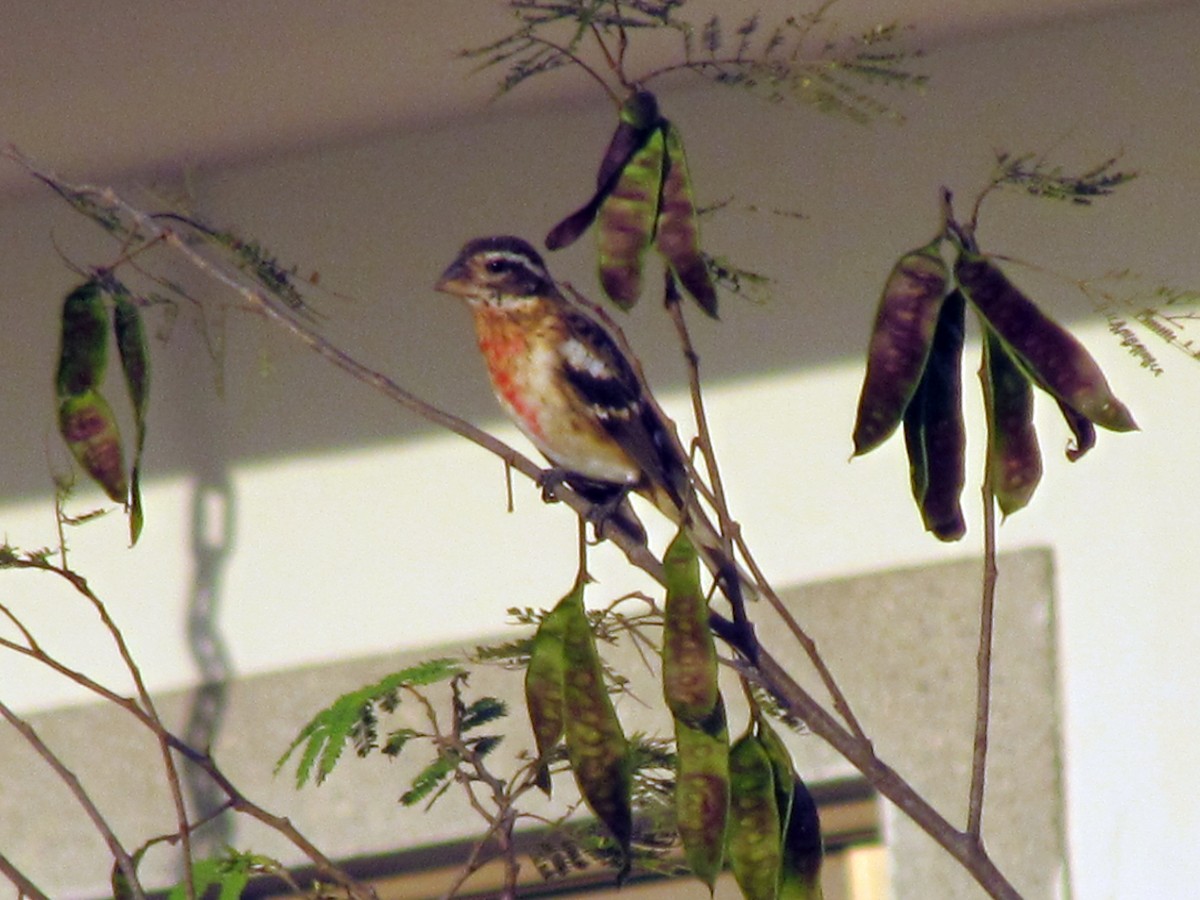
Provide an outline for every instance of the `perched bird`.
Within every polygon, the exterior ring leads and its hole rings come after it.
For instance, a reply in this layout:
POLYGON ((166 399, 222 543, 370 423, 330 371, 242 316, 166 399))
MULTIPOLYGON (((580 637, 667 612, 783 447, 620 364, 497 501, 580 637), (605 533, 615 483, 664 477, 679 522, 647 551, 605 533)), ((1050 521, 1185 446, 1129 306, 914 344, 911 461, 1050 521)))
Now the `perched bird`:
POLYGON ((470 240, 436 283, 437 290, 463 298, 472 312, 477 338, 496 396, 506 413, 580 495, 601 506, 615 525, 644 543, 645 534, 626 498, 631 490, 645 497, 676 524, 686 523, 703 558, 717 577, 735 582, 745 581, 722 548, 722 542, 695 501, 688 463, 672 425, 651 397, 633 362, 600 320, 562 295, 537 251, 524 240, 508 235, 470 240))

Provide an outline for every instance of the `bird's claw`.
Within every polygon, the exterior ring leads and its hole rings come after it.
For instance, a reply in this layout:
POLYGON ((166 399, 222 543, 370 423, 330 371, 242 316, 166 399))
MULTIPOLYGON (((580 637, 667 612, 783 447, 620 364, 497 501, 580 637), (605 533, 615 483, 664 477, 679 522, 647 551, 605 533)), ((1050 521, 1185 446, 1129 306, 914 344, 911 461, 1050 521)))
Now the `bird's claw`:
POLYGON ((537 484, 541 488, 543 501, 547 503, 559 501, 555 491, 567 480, 567 471, 558 467, 552 467, 542 471, 537 479, 537 484))

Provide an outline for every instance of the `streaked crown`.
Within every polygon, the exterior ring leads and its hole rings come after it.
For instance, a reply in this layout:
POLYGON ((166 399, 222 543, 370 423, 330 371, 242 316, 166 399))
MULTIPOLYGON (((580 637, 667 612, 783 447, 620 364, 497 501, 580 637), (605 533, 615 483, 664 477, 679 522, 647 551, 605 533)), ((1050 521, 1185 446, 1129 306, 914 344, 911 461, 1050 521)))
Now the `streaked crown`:
POLYGON ((540 255, 529 243, 518 237, 505 235, 473 239, 465 244, 458 256, 445 271, 435 286, 437 290, 472 300, 492 302, 508 297, 517 298, 552 295, 557 291, 540 255))

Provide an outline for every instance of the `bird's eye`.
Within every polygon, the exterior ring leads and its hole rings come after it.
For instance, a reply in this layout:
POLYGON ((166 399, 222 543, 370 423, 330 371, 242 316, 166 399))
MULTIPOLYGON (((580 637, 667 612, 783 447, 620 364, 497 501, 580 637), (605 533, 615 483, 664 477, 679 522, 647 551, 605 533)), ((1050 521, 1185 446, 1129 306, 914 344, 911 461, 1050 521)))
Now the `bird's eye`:
POLYGON ((485 266, 489 273, 498 274, 511 271, 516 267, 513 261, 503 258, 493 258, 488 260, 485 266))

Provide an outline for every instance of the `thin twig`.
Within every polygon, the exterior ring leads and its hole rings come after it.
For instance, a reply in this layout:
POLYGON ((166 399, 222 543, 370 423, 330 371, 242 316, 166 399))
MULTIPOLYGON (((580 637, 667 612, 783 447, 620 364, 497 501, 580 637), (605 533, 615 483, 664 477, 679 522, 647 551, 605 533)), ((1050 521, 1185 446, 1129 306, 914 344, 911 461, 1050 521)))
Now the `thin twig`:
MULTIPOLYGON (((995 593, 998 576, 996 553, 996 533, 994 484, 995 474, 990 452, 986 457, 981 491, 984 517, 984 557, 979 645, 977 653, 977 679, 976 716, 973 747, 967 831, 977 841, 981 841, 989 733, 991 678, 995 601, 995 593)), ((979 371, 986 408, 990 410, 994 401, 986 361, 979 371)))
POLYGON ((145 900, 145 895, 139 881, 135 864, 77 777, 58 757, 41 738, 30 723, 15 713, 0 700, 0 715, 12 725, 54 771, 83 808, 106 843, 118 867, 127 881, 131 895, 139 900, 145 900))
MULTIPOLYGON (((699 377, 699 357, 694 348, 682 311, 681 300, 673 274, 666 272, 665 305, 674 324, 685 358, 698 440, 708 473, 713 503, 718 519, 724 551, 729 558, 734 558, 733 545, 738 544, 760 591, 780 616, 806 653, 830 695, 833 704, 857 738, 866 741, 866 736, 849 703, 819 652, 815 642, 800 625, 775 592, 750 556, 739 526, 730 514, 710 432, 699 377)), ((738 612, 735 606, 735 622, 738 612)))
POLYGON ((82 594, 93 606, 118 649, 119 654, 132 678, 139 698, 147 714, 157 725, 156 731, 169 789, 175 809, 179 830, 185 879, 184 886, 188 900, 196 900, 190 839, 190 827, 179 774, 155 706, 142 677, 140 670, 129 649, 123 634, 109 615, 106 606, 92 590, 84 578, 71 570, 62 569, 58 572, 82 594))
MULTIPOLYGON (((765 650, 759 648, 756 676, 788 713, 805 722, 812 732, 822 738, 861 772, 878 792, 890 800, 966 869, 982 888, 995 900, 1021 900, 1021 895, 995 865, 980 842, 965 832, 957 829, 898 773, 875 754, 870 744, 855 737, 808 692, 765 650)), ((743 634, 729 621, 713 614, 709 621, 716 632, 745 656, 745 651, 736 646, 743 634)))
POLYGON ((0 872, 12 882, 18 891, 18 897, 22 900, 49 900, 48 896, 41 890, 0 851, 0 872))
MULTIPOLYGON (((309 858, 320 876, 343 887, 351 897, 361 900, 376 900, 374 891, 351 878, 327 857, 285 818, 276 816, 249 800, 221 771, 208 753, 197 750, 164 728, 160 720, 148 713, 135 699, 122 696, 84 674, 68 667, 37 648, 25 647, 0 637, 0 646, 19 652, 58 672, 88 690, 129 713, 175 751, 203 770, 228 797, 228 808, 257 820, 278 832, 309 858)), ((11 562, 12 567, 49 572, 72 581, 77 576, 43 560, 23 559, 11 562)))

